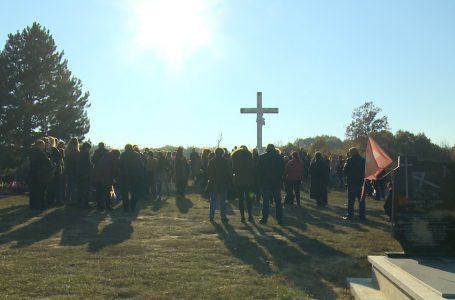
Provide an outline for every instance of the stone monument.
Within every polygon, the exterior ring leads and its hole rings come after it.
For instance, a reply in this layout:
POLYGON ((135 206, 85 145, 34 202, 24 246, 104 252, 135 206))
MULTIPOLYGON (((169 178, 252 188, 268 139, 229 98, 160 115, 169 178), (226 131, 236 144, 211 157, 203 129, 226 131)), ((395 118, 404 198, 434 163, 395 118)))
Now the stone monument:
POLYGON ((398 166, 392 173, 392 232, 394 236, 400 243, 404 251, 403 253, 391 253, 387 256, 369 256, 368 260, 372 266, 372 278, 347 278, 354 299, 455 299, 455 165, 451 163, 432 162, 420 161, 413 157, 400 156, 398 160, 398 166))

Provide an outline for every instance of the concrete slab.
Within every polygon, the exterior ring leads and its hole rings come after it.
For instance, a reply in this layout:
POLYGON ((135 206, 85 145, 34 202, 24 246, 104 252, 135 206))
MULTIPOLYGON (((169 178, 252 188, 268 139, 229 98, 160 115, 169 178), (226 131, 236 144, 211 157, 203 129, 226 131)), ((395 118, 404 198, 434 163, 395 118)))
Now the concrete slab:
POLYGON ((444 298, 429 286, 390 261, 390 259, 384 256, 368 256, 368 260, 372 265, 373 274, 375 278, 385 280, 378 280, 379 289, 390 299, 406 299, 431 300, 436 299, 440 300, 444 298), (402 295, 399 297, 396 295, 402 295))
POLYGON ((412 258, 387 258, 390 262, 399 267, 427 285, 443 298, 455 298, 455 259, 451 258, 429 257, 416 257, 412 258))
POLYGON ((371 278, 347 278, 348 283, 351 291, 351 295, 357 300, 386 300, 386 298, 382 292, 376 288, 371 278))

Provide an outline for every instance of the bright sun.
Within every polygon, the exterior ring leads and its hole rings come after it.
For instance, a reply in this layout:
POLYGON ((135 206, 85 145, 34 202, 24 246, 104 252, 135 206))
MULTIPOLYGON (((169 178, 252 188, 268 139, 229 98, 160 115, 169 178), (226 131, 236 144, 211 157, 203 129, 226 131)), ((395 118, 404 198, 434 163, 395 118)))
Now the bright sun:
POLYGON ((202 0, 142 0, 137 2, 134 10, 135 16, 133 21, 135 25, 136 42, 137 50, 144 51, 154 50, 158 55, 165 57, 173 68, 181 66, 187 58, 193 54, 198 49, 207 46, 211 39, 211 34, 209 21, 210 11, 210 2, 202 0))

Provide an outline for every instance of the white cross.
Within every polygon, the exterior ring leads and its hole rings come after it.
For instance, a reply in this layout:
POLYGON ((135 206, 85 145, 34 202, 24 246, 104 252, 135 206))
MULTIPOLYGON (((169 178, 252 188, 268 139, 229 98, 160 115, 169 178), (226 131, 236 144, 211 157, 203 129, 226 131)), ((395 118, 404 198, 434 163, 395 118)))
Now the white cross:
POLYGON ((257 114, 257 148, 260 154, 261 153, 263 152, 262 143, 262 128, 265 124, 265 120, 263 116, 264 113, 277 113, 279 112, 278 108, 263 108, 262 105, 262 92, 257 92, 257 107, 255 108, 241 108, 240 111, 242 113, 253 113, 257 114))

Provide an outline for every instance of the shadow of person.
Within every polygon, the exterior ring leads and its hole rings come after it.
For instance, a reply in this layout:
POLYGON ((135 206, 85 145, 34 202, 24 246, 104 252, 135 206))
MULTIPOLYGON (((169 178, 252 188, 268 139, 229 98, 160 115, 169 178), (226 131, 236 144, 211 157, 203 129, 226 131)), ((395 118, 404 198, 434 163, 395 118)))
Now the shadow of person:
POLYGON ((258 244, 253 241, 247 236, 239 235, 229 223, 223 223, 223 226, 214 222, 213 221, 213 225, 219 237, 224 243, 226 247, 231 253, 232 255, 253 267, 254 270, 261 274, 271 274, 272 271, 269 265, 268 259, 264 250, 259 247, 258 244))
POLYGON ((180 212, 183 213, 188 213, 189 211, 193 206, 193 202, 189 199, 185 197, 180 196, 176 196, 176 205, 180 212))
POLYGON ((160 210, 162 208, 166 206, 167 206, 167 201, 165 201, 169 198, 164 198, 160 196, 159 196, 152 202, 151 209, 151 210, 156 212, 160 210))
POLYGON ((88 252, 97 252, 101 250, 106 247, 119 244, 131 238, 134 230, 132 223, 139 213, 139 209, 137 209, 133 212, 129 212, 125 213, 118 210, 113 212, 111 215, 112 222, 104 227, 98 235, 90 240, 88 244, 88 252))
POLYGON ((62 236, 60 241, 60 245, 64 245, 73 246, 82 245, 88 243, 92 240, 97 238, 98 234, 98 227, 101 222, 106 218, 106 214, 100 213, 94 210, 88 211, 82 211, 78 213, 71 213, 71 212, 67 215, 70 221, 66 225, 63 229, 62 236))
POLYGON ((307 236, 290 228, 284 228, 274 227, 273 230, 281 239, 306 254, 300 257, 284 256, 280 253, 275 251, 276 247, 264 245, 278 262, 287 264, 289 266, 301 268, 299 271, 303 273, 308 280, 304 280, 294 272, 290 272, 291 279, 298 284, 304 287, 305 290, 311 290, 313 296, 319 299, 335 299, 336 295, 332 289, 333 285, 339 288, 346 288, 345 278, 352 275, 351 271, 363 277, 362 269, 359 259, 353 256, 340 251, 316 239, 307 236), (325 288, 314 289, 315 286, 320 286, 325 288), (338 272, 333 272, 334 268, 338 269, 338 272))
POLYGON ((29 246, 35 243, 49 238, 63 229, 67 227, 76 225, 82 214, 87 213, 82 211, 60 208, 56 208, 41 212, 42 216, 35 221, 30 223, 25 226, 12 231, 1 237, 0 243, 5 243, 13 241, 17 241, 16 248, 19 248, 29 246))
POLYGON ((17 226, 26 222, 32 218, 36 217, 43 212, 35 210, 30 210, 27 205, 17 205, 15 206, 11 206, 4 208, 0 210, 0 233, 7 232, 16 226, 17 226))

